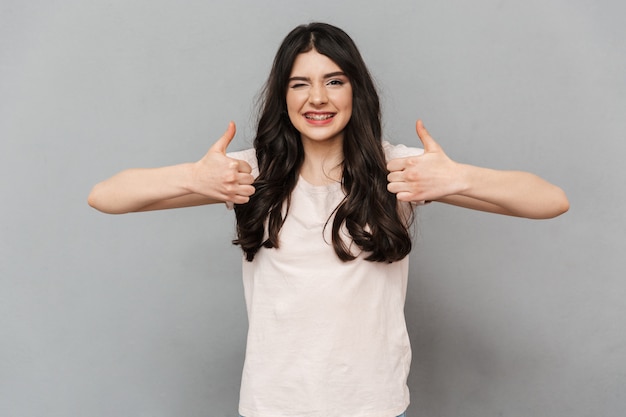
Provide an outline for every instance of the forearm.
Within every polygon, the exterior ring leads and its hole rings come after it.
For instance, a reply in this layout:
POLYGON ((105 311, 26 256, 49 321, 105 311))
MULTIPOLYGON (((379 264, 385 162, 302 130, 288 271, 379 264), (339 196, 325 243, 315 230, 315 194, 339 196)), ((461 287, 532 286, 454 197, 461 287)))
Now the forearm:
POLYGON ((555 217, 569 210, 569 203, 565 194, 560 188, 531 173, 516 171, 501 171, 462 164, 458 164, 460 183, 463 184, 461 190, 454 194, 443 197, 437 201, 474 209, 527 218, 542 219, 555 217))
POLYGON ((159 168, 141 169, 129 169, 121 172, 106 180, 95 185, 88 198, 88 204, 100 211, 112 214, 116 214, 180 206, 196 205, 202 203, 212 202, 209 197, 194 195, 188 187, 192 180, 192 164, 187 163, 159 168))

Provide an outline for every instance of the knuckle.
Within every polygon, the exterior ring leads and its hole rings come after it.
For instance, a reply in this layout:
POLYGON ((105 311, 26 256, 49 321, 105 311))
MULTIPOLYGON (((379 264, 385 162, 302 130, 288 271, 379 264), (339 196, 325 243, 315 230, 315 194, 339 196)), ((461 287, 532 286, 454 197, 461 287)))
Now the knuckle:
POLYGON ((231 170, 229 171, 228 171, 223 174, 223 178, 224 182, 229 183, 234 183, 236 180, 236 173, 231 170))
POLYGON ((409 181, 418 181, 420 178, 419 172, 418 172, 415 170, 411 170, 406 172, 405 173, 405 178, 409 181))
POLYGON ((232 195, 234 194, 234 190, 235 188, 233 184, 225 184, 224 187, 224 193, 227 195, 232 195))

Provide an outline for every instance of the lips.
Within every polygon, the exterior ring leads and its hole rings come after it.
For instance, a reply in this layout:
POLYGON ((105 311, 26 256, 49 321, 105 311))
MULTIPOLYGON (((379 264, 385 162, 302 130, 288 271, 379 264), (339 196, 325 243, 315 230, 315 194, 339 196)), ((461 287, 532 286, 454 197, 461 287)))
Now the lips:
POLYGON ((304 116, 307 120, 316 121, 325 121, 331 119, 335 116, 336 113, 331 113, 323 112, 325 113, 311 112, 306 112, 305 114, 304 112, 304 116))

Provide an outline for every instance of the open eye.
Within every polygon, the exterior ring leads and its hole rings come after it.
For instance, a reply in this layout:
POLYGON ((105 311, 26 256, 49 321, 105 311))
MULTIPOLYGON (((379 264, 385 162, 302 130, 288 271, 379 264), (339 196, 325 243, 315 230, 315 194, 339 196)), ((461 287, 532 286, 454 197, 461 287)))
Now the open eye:
POLYGON ((329 87, 330 86, 340 86, 344 84, 344 81, 339 79, 333 79, 328 82, 329 87))

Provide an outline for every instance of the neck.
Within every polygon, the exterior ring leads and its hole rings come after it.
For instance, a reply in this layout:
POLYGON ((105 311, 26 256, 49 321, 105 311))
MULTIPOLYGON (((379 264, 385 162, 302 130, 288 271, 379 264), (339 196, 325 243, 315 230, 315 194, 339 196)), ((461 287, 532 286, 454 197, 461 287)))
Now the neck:
POLYGON ((337 182, 341 181, 343 169, 343 147, 341 141, 332 141, 335 143, 310 141, 303 141, 304 152, 305 157, 299 174, 308 182, 314 185, 326 185, 333 182, 337 182))

